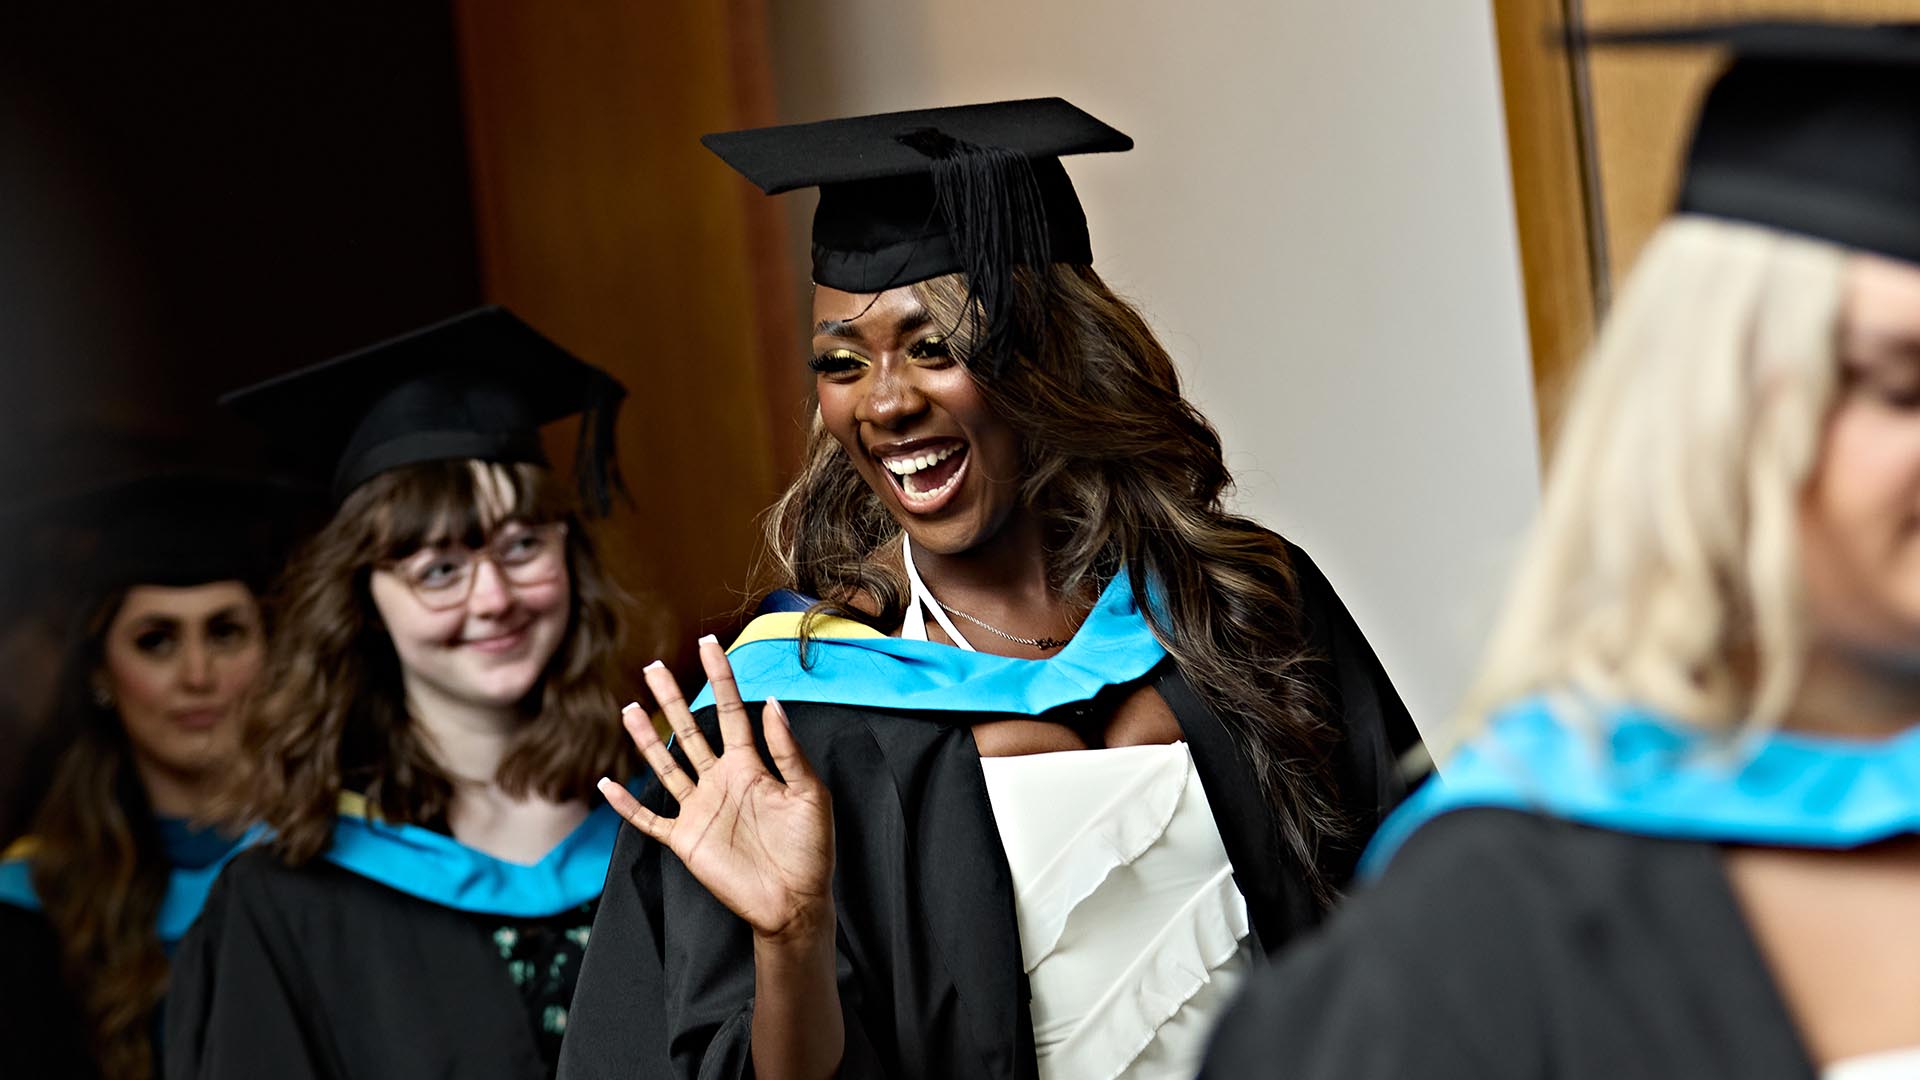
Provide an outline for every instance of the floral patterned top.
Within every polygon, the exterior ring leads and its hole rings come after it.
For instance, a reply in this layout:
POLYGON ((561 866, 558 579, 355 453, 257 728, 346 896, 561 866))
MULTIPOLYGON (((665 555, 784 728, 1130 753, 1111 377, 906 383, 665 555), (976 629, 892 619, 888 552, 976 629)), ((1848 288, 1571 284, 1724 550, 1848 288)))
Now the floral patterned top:
POLYGON ((546 918, 510 919, 499 916, 475 915, 475 922, 488 939, 521 996, 537 1046, 551 1078, 556 1073, 561 1042, 566 1030, 568 1014, 598 902, 594 901, 546 918))

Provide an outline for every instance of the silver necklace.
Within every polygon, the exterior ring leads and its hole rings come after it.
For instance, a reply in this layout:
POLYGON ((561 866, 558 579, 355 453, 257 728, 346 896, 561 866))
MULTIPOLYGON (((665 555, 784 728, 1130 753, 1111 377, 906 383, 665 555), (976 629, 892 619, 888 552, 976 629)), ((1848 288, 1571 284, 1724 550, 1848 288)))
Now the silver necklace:
POLYGON ((1068 639, 1059 639, 1051 637, 1028 638, 1017 636, 992 625, 973 615, 955 608, 934 597, 934 602, 949 613, 960 617, 1002 638, 1012 642, 1045 651, 1057 650, 1068 644, 1068 639))
MULTIPOLYGON (((910 539, 902 532, 902 556, 911 592, 910 607, 916 613, 925 605, 942 627, 954 640, 955 645, 969 651, 973 649, 953 624, 942 615, 942 611, 958 616, 995 635, 1011 642, 1044 651, 1058 650, 1068 644, 1068 640, 1049 637, 1028 638, 1014 635, 971 614, 952 607, 939 600, 926 585, 915 565, 910 539)), ((926 640, 924 628, 916 634, 908 634, 920 640, 926 640)))

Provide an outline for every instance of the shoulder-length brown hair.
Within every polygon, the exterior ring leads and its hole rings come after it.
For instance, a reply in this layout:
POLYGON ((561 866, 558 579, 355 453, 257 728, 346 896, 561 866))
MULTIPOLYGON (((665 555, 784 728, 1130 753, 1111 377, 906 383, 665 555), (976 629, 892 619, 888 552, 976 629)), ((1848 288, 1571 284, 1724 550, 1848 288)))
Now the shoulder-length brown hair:
MULTIPOLYGON (((1053 264, 1043 271, 1018 273, 1014 326, 1039 328, 995 377, 969 369, 986 400, 1022 435, 1024 503, 1044 517, 1050 578, 1061 594, 1089 602, 1123 564, 1141 589, 1155 588, 1157 603, 1142 605, 1157 636, 1190 682, 1238 738, 1300 870, 1324 902, 1333 896, 1322 858, 1329 845, 1348 839, 1332 763, 1342 729, 1326 712, 1317 657, 1309 653, 1300 621, 1300 595, 1286 544, 1279 536, 1223 508, 1231 482, 1217 432, 1182 395, 1175 366, 1138 311, 1111 291, 1090 267, 1053 264)), ((817 410, 802 471, 767 519, 768 545, 782 585, 890 630, 903 617, 908 591, 898 552, 900 529, 819 420, 817 410)), ((949 344, 963 361, 981 330, 963 278, 952 274, 912 286, 937 323, 951 328, 949 344)))
POLYGON ((72 639, 62 667, 54 708, 32 763, 49 771, 31 818, 31 878, 43 912, 58 939, 65 981, 84 1018, 96 1067, 108 1080, 142 1080, 155 1074, 151 1034, 154 1014, 165 992, 169 964, 154 929, 169 879, 170 866, 135 762, 132 744, 116 710, 95 700, 93 682, 104 661, 103 641, 126 596, 121 591, 94 605, 72 639))
MULTIPOLYGON (((476 545, 493 522, 483 520, 477 471, 465 460, 422 463, 383 473, 351 492, 330 521, 290 563, 276 592, 277 629, 243 727, 241 760, 230 798, 240 815, 272 827, 276 852, 289 864, 305 863, 328 848, 342 790, 357 791, 389 823, 435 824, 445 819, 455 786, 406 712, 399 662, 371 600, 369 581, 375 563, 408 556, 428 543, 450 538, 476 545)), ((572 607, 568 627, 540 682, 521 705, 530 721, 516 736, 496 776, 504 791, 561 800, 590 798, 598 777, 627 775, 632 763, 629 743, 618 721, 615 694, 625 597, 604 571, 568 493, 544 467, 519 465, 500 468, 513 490, 507 517, 535 524, 564 520, 572 607)))

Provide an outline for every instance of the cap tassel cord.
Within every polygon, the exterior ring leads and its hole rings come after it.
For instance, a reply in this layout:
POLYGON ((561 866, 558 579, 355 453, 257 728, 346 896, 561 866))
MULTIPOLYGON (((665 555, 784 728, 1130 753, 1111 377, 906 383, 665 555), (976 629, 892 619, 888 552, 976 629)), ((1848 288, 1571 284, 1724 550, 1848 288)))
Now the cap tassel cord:
POLYGON ((616 493, 624 499, 629 497, 620 468, 617 449, 617 420, 625 394, 624 388, 610 379, 596 394, 593 403, 581 420, 575 451, 575 474, 586 508, 595 517, 605 517, 610 513, 616 493))
POLYGON ((1015 151, 966 143, 934 128, 921 128, 896 136, 899 142, 927 156, 932 162, 930 173, 938 207, 945 216, 950 240, 968 283, 967 306, 978 343, 968 361, 996 377, 1019 350, 1039 341, 1044 334, 1048 303, 1035 304, 1026 325, 1019 325, 1015 268, 1023 264, 1034 268, 1043 288, 1050 259, 1050 236, 1045 205, 1029 159, 1015 151), (985 314, 984 332, 980 332, 981 312, 985 314))

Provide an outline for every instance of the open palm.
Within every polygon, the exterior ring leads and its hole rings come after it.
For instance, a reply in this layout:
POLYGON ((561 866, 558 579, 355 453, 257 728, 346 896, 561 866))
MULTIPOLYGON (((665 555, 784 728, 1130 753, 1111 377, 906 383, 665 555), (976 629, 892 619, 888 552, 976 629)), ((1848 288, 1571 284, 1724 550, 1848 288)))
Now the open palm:
POLYGON ((600 789, 617 811, 638 829, 667 846, 707 890, 763 937, 779 938, 820 925, 832 908, 833 829, 830 797, 796 743, 780 705, 769 699, 762 716, 767 747, 781 775, 767 769, 755 746, 751 722, 723 650, 709 637, 700 644, 700 656, 714 693, 722 745, 717 755, 698 727, 672 674, 657 663, 646 670, 647 685, 669 720, 693 773, 681 767, 642 710, 630 706, 622 719, 637 748, 679 806, 676 817, 654 814, 618 785, 603 780, 600 789))

